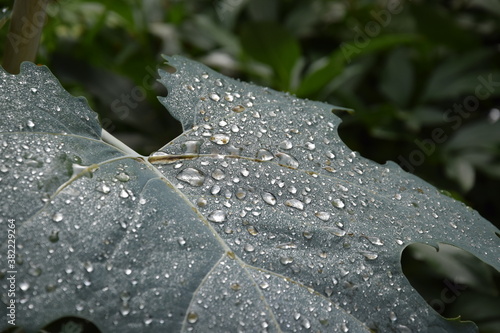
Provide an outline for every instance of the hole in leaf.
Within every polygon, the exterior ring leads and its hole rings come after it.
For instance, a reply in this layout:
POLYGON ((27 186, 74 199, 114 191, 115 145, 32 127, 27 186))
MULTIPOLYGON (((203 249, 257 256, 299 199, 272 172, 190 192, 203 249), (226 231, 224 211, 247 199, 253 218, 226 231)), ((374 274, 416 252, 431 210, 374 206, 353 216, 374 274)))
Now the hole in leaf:
POLYGON ((62 317, 50 323, 43 328, 40 332, 68 332, 91 333, 101 333, 101 332, 94 323, 84 318, 72 316, 65 316, 67 317, 62 317))
MULTIPOLYGON (((94 323, 84 318, 72 316, 66 316, 55 320, 45 326, 38 332, 41 333, 70 333, 74 332, 83 333, 101 333, 101 332, 94 323)), ((0 333, 20 333, 27 332, 21 327, 15 326, 1 331, 0 333)))
POLYGON ((446 318, 456 318, 460 316, 461 320, 470 320, 475 322, 481 332, 500 332, 500 272, 468 252, 454 246, 440 243, 438 252, 434 247, 420 243, 408 245, 404 250, 401 259, 402 269, 409 282, 434 310, 446 318))

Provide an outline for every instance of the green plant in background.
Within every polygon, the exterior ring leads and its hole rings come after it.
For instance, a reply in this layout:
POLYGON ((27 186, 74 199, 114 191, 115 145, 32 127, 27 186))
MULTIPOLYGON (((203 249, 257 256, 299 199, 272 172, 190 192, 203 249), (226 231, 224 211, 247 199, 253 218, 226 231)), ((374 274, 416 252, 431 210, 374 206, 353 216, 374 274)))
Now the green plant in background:
MULTIPOLYGON (((444 165, 442 171, 459 178, 463 193, 474 185, 477 170, 496 178, 498 148, 495 115, 497 65, 488 64, 495 54, 483 46, 493 43, 488 37, 498 30, 488 17, 485 13, 464 14, 455 20, 438 6, 425 3, 389 7, 385 4, 352 6, 340 2, 318 1, 305 4, 301 2, 223 1, 214 3, 184 2, 130 2, 127 9, 112 2, 91 3, 75 1, 48 5, 49 18, 40 52, 42 62, 47 63, 71 91, 85 94, 93 106, 99 110, 102 125, 140 151, 151 151, 151 146, 163 144, 177 133, 163 109, 153 107, 156 95, 166 93, 154 80, 159 53, 189 53, 224 72, 306 97, 325 100, 356 108, 356 115, 345 117, 341 133, 344 140, 364 154, 382 162, 391 155, 379 147, 399 146, 392 158, 410 171, 425 174, 431 169, 437 185, 443 185, 460 197, 459 190, 442 181, 441 174, 435 175, 435 165, 444 165), (447 22, 444 35, 436 34, 418 22, 425 17, 428 22, 447 22), (469 21, 477 16, 482 18, 481 30, 469 21), (360 137, 361 132, 372 133, 372 139, 360 137), (480 103, 472 112, 474 96, 480 103), (437 9, 434 13, 427 18, 428 9, 437 9), (477 34, 482 34, 483 41, 477 42, 477 34), (414 133, 423 133, 416 141, 414 133), (273 23, 278 17, 284 24, 273 23), (447 34, 461 38, 444 38, 447 34), (378 74, 383 79, 374 81, 378 74)), ((476 321, 484 331, 495 330, 498 314, 468 308, 468 304, 498 304, 498 273, 451 247, 441 246, 447 259, 426 256, 426 249, 411 245, 404 251, 403 270, 412 284, 439 313, 449 317, 461 314, 476 321), (436 267, 422 276, 415 268, 422 259, 436 267), (466 262, 476 274, 464 273, 461 262, 466 262), (429 285, 421 280, 435 279, 434 288, 419 288, 429 285)), ((177 173, 173 183, 193 185, 198 176, 196 166, 177 173)), ((81 160, 70 154, 60 160, 68 170, 67 177, 76 172, 73 164, 86 165, 81 160)), ((185 129, 212 116, 209 110, 184 123, 185 129)), ((240 240, 229 247, 242 247, 240 255, 253 252, 240 240)), ((217 217, 211 213, 226 210, 227 206, 203 214, 210 224, 217 217)), ((261 234, 267 230, 242 221, 243 229, 256 230, 261 234)), ((130 311, 129 296, 125 295, 122 301, 126 313, 130 311)), ((358 254, 378 257, 380 253, 363 249, 358 254)), ((217 141, 223 142, 226 137, 214 136, 210 142, 217 147, 217 141)), ((204 178, 217 180, 213 173, 202 170, 204 178)), ((283 206, 293 208, 297 201, 282 201, 283 206)), ((80 175, 92 175, 97 169, 90 167, 80 175)), ((210 192, 213 197, 222 199, 229 194, 210 192)), ((265 194, 253 200, 275 201, 265 194)), ((195 140, 187 140, 182 147, 196 146, 195 140)), ((294 271, 299 264, 280 264, 294 271)), ((174 103, 168 108, 171 112, 180 106, 174 103)), ((398 325, 397 314, 388 317, 398 325)), ((193 201, 197 210, 203 211, 204 207, 193 201)), ((318 235, 308 230, 303 237, 318 235)), ((446 222, 454 228, 455 217, 446 222)), ((176 165, 187 163, 182 156, 176 165)), ((265 161, 264 155, 250 157, 265 161)), ((129 222, 118 222, 127 229, 129 222)), ((177 113, 176 118, 187 120, 177 113)), ((275 150, 282 154, 284 147, 275 150)))

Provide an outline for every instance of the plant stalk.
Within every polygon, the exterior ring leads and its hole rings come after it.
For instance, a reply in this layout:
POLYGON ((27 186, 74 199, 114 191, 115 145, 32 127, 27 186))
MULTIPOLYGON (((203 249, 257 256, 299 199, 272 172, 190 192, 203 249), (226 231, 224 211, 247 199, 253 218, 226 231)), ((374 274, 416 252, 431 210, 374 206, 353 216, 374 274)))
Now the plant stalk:
POLYGON ((2 65, 5 70, 13 74, 18 74, 20 70, 20 64, 24 61, 29 61, 34 62, 37 52, 43 27, 47 17, 46 10, 47 5, 50 0, 15 0, 9 30, 6 41, 5 52, 2 65))

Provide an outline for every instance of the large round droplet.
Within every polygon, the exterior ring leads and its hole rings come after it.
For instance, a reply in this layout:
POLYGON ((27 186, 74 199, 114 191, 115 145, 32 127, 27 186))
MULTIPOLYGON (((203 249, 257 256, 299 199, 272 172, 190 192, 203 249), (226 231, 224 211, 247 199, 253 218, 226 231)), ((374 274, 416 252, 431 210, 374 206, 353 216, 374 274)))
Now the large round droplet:
POLYGON ((192 168, 187 168, 183 170, 175 177, 179 180, 187 183, 194 187, 202 186, 205 180, 205 175, 200 171, 196 169, 192 168))
POLYGON ((187 316, 187 319, 188 323, 193 324, 197 322, 198 318, 198 314, 194 312, 189 312, 187 316))
POLYGON ((209 214, 210 215, 206 218, 210 221, 217 223, 221 223, 225 221, 226 221, 226 214, 224 211, 220 210, 216 210, 209 214))
POLYGON ((214 170, 211 175, 215 180, 221 180, 225 178, 226 176, 224 172, 220 169, 218 168, 214 170))
POLYGON ((56 213, 52 216, 52 220, 55 222, 58 222, 62 221, 64 217, 63 216, 61 213, 56 213))

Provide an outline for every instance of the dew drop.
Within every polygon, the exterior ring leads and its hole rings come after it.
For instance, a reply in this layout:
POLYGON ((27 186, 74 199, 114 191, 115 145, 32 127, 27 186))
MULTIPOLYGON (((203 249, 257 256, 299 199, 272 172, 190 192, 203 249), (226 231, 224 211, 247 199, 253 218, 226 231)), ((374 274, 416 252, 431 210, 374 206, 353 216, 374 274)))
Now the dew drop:
POLYGON ((245 243, 244 250, 247 252, 253 252, 255 251, 255 247, 252 245, 247 243, 246 245, 245 243))
POLYGON ((329 228, 328 227, 328 231, 332 234, 339 237, 344 237, 346 235, 346 231, 339 228, 333 227, 329 228))
POLYGON ((289 167, 293 169, 297 169, 299 166, 299 162, 293 156, 283 153, 279 152, 281 153, 277 153, 276 155, 279 159, 278 165, 279 164, 282 166, 289 167))
POLYGON ((238 105, 232 108, 232 110, 233 112, 240 113, 244 111, 245 109, 245 107, 241 105, 238 105))
POLYGON ((265 149, 259 149, 256 155, 256 159, 264 161, 268 161, 273 159, 274 157, 274 155, 272 153, 265 149))
POLYGON ((265 281, 259 284, 260 288, 264 290, 269 288, 269 283, 265 281))
POLYGON ((374 253, 375 252, 366 251, 362 251, 361 254, 368 260, 374 260, 378 258, 378 254, 374 253))
POLYGON ((249 226, 247 229, 248 233, 253 236, 256 236, 258 233, 257 229, 253 226, 249 226))
POLYGON ((130 180, 130 176, 127 174, 123 172, 121 172, 116 176, 116 180, 117 179, 121 182, 128 182, 130 180))
POLYGON ((55 243, 59 241, 59 232, 57 231, 52 231, 50 235, 49 236, 49 241, 53 243, 55 243))
POLYGON ((86 271, 90 273, 93 272, 94 269, 92 263, 91 263, 88 261, 83 264, 83 265, 86 271))
POLYGON ((120 309, 120 314, 125 317, 126 316, 130 313, 130 308, 128 304, 123 304, 120 309))
POLYGON ((210 215, 206 218, 210 221, 217 223, 221 223, 225 221, 226 221, 226 214, 224 211, 220 210, 216 210, 209 214, 210 215))
POLYGON ((282 243, 277 245, 276 247, 282 249, 296 249, 297 247, 297 245, 293 243, 289 242, 290 243, 282 243))
POLYGON ((198 314, 194 312, 189 312, 187 316, 187 319, 188 323, 193 324, 197 322, 198 318, 198 314))
POLYGON ((341 209, 345 207, 345 206, 344 202, 340 199, 335 199, 332 201, 332 205, 337 208, 341 209))
POLYGON ((271 193, 267 192, 264 192, 262 195, 262 199, 268 204, 273 206, 275 205, 277 201, 275 196, 271 193))
POLYGON ((186 244, 186 240, 182 237, 179 237, 177 240, 179 244, 180 245, 182 246, 186 244))
POLYGON ((39 91, 35 88, 31 88, 30 90, 32 94, 35 94, 39 91))
POLYGON ((369 240, 369 242, 375 245, 380 246, 384 245, 384 243, 379 239, 381 238, 375 237, 365 236, 365 238, 369 240))
POLYGON ((224 134, 215 134, 209 139, 213 142, 218 145, 224 145, 229 143, 230 138, 228 135, 224 134))
POLYGON ((288 256, 283 256, 281 257, 280 258, 280 263, 284 265, 286 265, 290 264, 295 260, 292 257, 288 256))
POLYGON ((317 212, 316 211, 315 216, 324 221, 328 221, 330 218, 330 213, 326 212, 317 212))
POLYGON ((308 231, 305 231, 302 233, 304 238, 308 240, 312 239, 313 235, 312 233, 308 231))
POLYGON ((309 329, 311 328, 311 324, 309 320, 306 318, 304 318, 301 323, 302 327, 306 328, 304 329, 309 329))
POLYGON ((56 213, 52 216, 52 220, 55 222, 58 222, 62 221, 64 217, 63 216, 61 213, 56 213))
POLYGON ((243 200, 246 196, 247 195, 246 190, 245 192, 242 188, 238 188, 235 195, 239 200, 243 200))
POLYGON ((200 171, 196 169, 192 168, 186 168, 176 175, 176 178, 181 181, 185 182, 193 186, 197 187, 202 186, 205 180, 205 178, 204 174, 200 171))
POLYGON ((200 149, 202 142, 203 141, 197 140, 190 140, 183 142, 181 145, 181 150, 182 148, 184 154, 189 155, 197 155, 200 153, 200 149))
POLYGON ((289 207, 291 207, 300 210, 304 210, 304 204, 302 201, 295 199, 287 199, 284 204, 289 207))
POLYGON ((21 282, 19 285, 19 286, 22 291, 26 291, 30 288, 30 284, 27 282, 21 282))
POLYGON ((310 142, 306 142, 304 145, 306 149, 311 150, 311 151, 314 150, 316 146, 315 145, 315 144, 310 142))
POLYGON ((221 180, 225 178, 226 176, 222 170, 218 168, 214 170, 211 175, 213 179, 217 180, 221 180))
POLYGON ((397 319, 397 317, 395 313, 391 311, 389 317, 392 322, 395 322, 397 319))
POLYGON ((129 197, 129 193, 124 189, 122 189, 119 195, 122 198, 127 198, 129 197))
POLYGON ((216 185, 212 186, 212 187, 210 191, 211 194, 214 195, 218 194, 221 190, 221 187, 219 185, 216 185))
POLYGON ((104 194, 108 194, 111 190, 111 188, 105 184, 101 184, 97 186, 96 190, 104 194))
POLYGON ((32 120, 28 120, 27 122, 27 126, 30 128, 33 128, 35 125, 33 121, 32 120))
POLYGON ((286 140, 282 141, 279 145, 279 148, 285 150, 289 150, 293 148, 293 146, 292 142, 288 140, 286 140))
POLYGON ((218 101, 220 100, 220 96, 218 94, 214 93, 210 94, 210 99, 212 99, 214 101, 218 101))
POLYGON ((201 197, 199 199, 198 197, 196 204, 197 202, 197 206, 201 207, 205 207, 207 204, 207 200, 205 198, 201 197))

